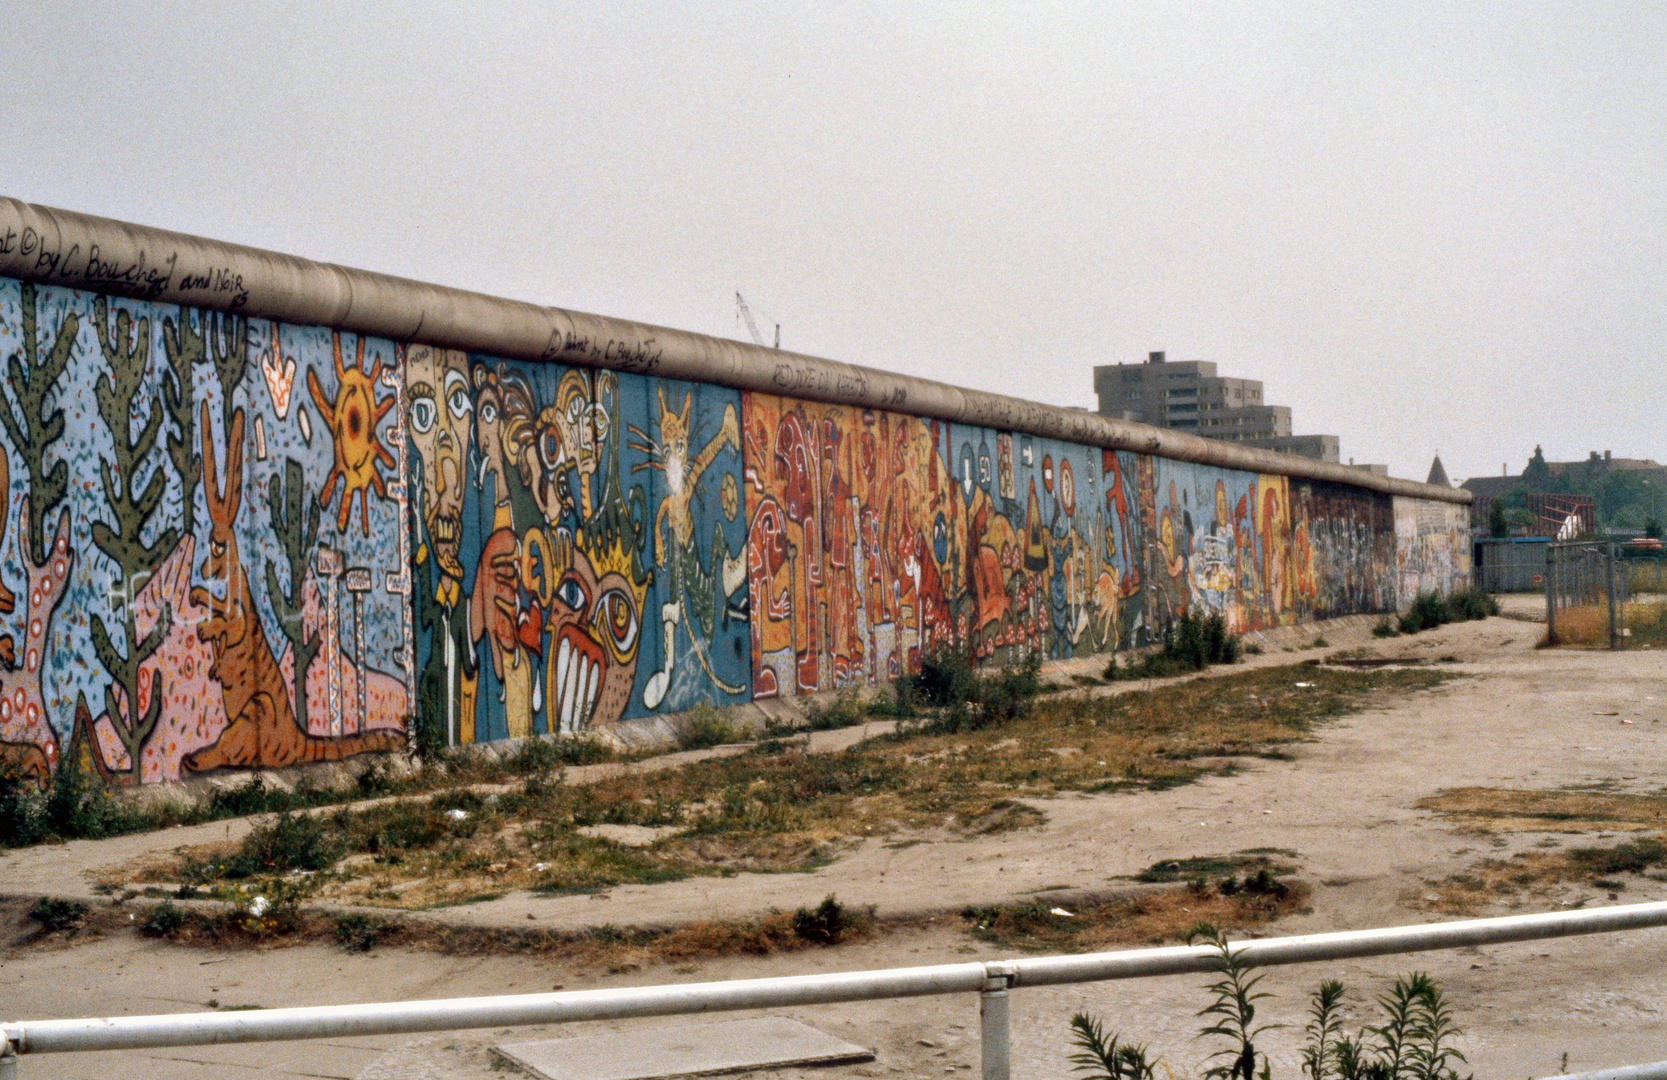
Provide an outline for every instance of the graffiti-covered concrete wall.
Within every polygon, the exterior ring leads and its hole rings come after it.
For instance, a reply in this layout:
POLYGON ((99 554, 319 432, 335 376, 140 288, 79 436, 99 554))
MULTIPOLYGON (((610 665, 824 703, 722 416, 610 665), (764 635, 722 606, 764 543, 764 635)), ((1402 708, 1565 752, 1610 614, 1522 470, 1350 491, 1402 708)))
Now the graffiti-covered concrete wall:
POLYGON ((175 780, 219 769, 270 768, 401 748, 418 739, 451 745, 578 731, 652 715, 889 682, 936 648, 962 647, 991 662, 1033 652, 1061 659, 1148 645, 1185 613, 1219 613, 1240 633, 1346 614, 1392 612, 1420 591, 1464 589, 1470 580, 1467 508, 1311 476, 1236 468, 889 410, 610 368, 500 357, 211 309, 0 278, 0 492, 0 767, 44 780, 68 756, 117 785, 175 780))
POLYGON ((652 713, 748 701, 752 668, 741 488, 740 393, 719 387, 560 366, 505 362, 417 345, 406 350, 407 422, 414 456, 418 649, 425 714, 452 744, 573 731, 652 713))
POLYGON ((1472 559, 1468 507, 1456 504, 1396 497, 1393 508, 1396 539, 1395 553, 1398 576, 1398 597, 1403 607, 1419 593, 1461 591, 1470 588, 1472 559))
POLYGON ((0 406, 0 487, 7 495, 0 530, 0 741, 12 766, 43 774, 72 749, 90 769, 119 784, 167 780, 220 768, 274 767, 402 746, 411 710, 410 611, 400 463, 400 349, 388 341, 0 280, 0 354, 6 358, 6 386, 0 406))

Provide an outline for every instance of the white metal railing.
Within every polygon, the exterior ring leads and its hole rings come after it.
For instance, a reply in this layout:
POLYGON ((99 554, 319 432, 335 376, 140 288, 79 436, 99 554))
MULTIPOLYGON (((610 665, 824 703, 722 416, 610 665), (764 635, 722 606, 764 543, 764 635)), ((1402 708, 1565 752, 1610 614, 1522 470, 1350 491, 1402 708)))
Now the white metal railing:
MULTIPOLYGON (((582 991, 234 1012, 0 1022, 0 1080, 16 1080, 18 1055, 359 1036, 720 1012, 962 993, 979 993, 984 1080, 1009 1080, 1008 992, 1017 988, 1130 979, 1213 971, 1219 955, 1210 947, 1173 947, 816 975, 582 991)), ((1667 901, 1560 912, 1236 942, 1232 951, 1253 966, 1289 965, 1667 926, 1667 901)), ((1630 1080, 1654 1080, 1667 1075, 1658 1065, 1623 1070, 1630 1080)))

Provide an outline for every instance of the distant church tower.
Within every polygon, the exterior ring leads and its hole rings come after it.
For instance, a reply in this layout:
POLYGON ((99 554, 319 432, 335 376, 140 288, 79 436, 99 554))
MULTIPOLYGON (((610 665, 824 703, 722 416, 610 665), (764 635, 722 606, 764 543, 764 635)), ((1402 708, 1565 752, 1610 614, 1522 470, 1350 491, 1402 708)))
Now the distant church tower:
POLYGON ((1433 460, 1426 483, 1433 485, 1439 485, 1443 487, 1452 487, 1451 482, 1437 453, 1433 460))

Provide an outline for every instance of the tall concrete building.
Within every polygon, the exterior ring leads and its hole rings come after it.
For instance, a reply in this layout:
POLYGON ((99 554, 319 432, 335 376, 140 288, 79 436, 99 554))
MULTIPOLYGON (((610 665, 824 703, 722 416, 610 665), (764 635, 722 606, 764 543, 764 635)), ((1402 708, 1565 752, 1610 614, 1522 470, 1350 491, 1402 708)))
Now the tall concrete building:
POLYGON ((1093 371, 1099 414, 1331 462, 1340 461, 1337 435, 1293 435, 1290 408, 1264 403, 1262 381, 1218 376, 1216 363, 1204 361, 1167 362, 1163 351, 1154 351, 1144 364, 1097 365, 1093 371))

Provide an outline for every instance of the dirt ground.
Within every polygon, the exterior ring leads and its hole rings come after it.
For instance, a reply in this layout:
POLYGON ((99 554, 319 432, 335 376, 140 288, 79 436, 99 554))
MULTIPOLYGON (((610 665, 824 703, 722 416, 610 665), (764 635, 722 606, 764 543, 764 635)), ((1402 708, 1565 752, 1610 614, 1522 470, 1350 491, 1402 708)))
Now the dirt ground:
MULTIPOLYGON (((616 888, 594 896, 536 898, 523 893, 428 915, 457 923, 560 927, 664 925, 811 905, 828 892, 886 914, 938 914, 939 923, 833 949, 611 972, 515 956, 462 958, 389 948, 355 956, 321 946, 232 953, 173 946, 118 932, 81 944, 14 946, 0 954, 0 1017, 143 1014, 242 1005, 322 1004, 768 976, 997 957, 1002 951, 969 937, 953 913, 961 907, 1114 888, 1152 863, 1261 847, 1289 849, 1314 890, 1312 913, 1279 921, 1265 932, 1285 935, 1439 919, 1442 884, 1483 860, 1615 841, 1622 836, 1567 822, 1544 830, 1481 830, 1476 822, 1417 808, 1420 801, 1452 788, 1558 789, 1576 787, 1652 795, 1666 787, 1667 656, 1653 651, 1538 650, 1531 602, 1503 617, 1397 639, 1375 639, 1361 628, 1322 628, 1328 646, 1253 658, 1267 664, 1347 649, 1423 659, 1468 676, 1324 727, 1287 760, 1247 760, 1236 773, 1165 791, 1068 796, 1036 802, 1047 823, 1021 832, 894 846, 872 841, 811 874, 749 874, 616 888)), ((1307 991, 1323 977, 1339 977, 1370 999, 1401 971, 1428 969, 1445 988, 1467 1033, 1461 1043, 1479 1077, 1553 1075, 1567 1052, 1569 1071, 1661 1059, 1667 969, 1657 961, 1667 932, 1644 932, 1272 972, 1267 985, 1281 995, 1265 1011, 1295 1027, 1268 1036, 1277 1075, 1297 1075, 1295 1051, 1307 991)), ((537 1037, 532 1029, 492 1032, 25 1059, 20 1076, 67 1077, 119 1071, 142 1076, 219 1077, 281 1074, 352 1077, 489 1076, 488 1044, 537 1037)), ((1068 1077, 1066 1023, 1082 1007, 1156 1050, 1184 1076, 1209 1049, 1191 1038, 1202 978, 1019 991, 1013 998, 1016 1077, 1068 1077)), ((976 1001, 967 997, 781 1011, 880 1051, 878 1061, 814 1075, 935 1076, 977 1069, 976 1001)), ((240 825, 224 822, 152 836, 13 852, 0 859, 5 894, 82 891, 99 864, 233 833, 240 825)), ((1484 898, 1487 913, 1667 898, 1667 884, 1634 872, 1614 895, 1586 880, 1484 898)), ((642 1038, 683 1020, 572 1026, 551 1036, 613 1029, 642 1038)))

